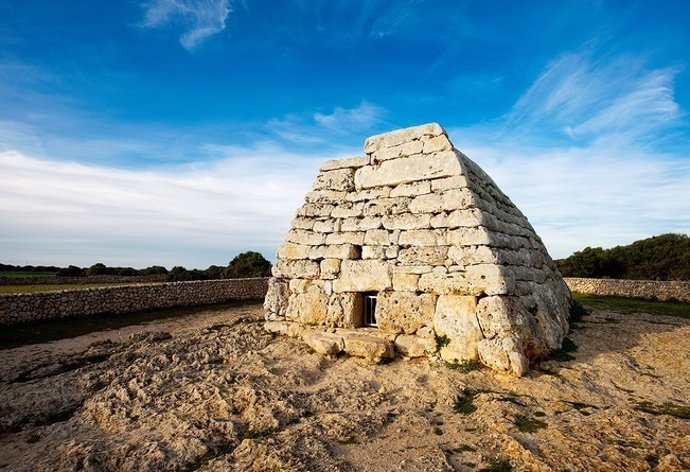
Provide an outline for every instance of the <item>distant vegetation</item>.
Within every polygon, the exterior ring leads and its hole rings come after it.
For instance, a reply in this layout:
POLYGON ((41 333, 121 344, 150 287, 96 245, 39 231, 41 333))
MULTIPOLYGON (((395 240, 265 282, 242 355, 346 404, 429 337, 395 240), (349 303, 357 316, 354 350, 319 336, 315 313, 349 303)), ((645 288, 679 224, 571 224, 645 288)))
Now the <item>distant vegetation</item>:
POLYGON ((87 268, 71 265, 65 268, 53 266, 17 266, 5 264, 0 264, 0 276, 9 277, 39 277, 46 276, 79 277, 105 275, 130 277, 156 275, 165 275, 169 281, 206 280, 228 278, 261 277, 270 276, 271 268, 271 263, 258 252, 249 251, 240 254, 233 259, 226 267, 213 265, 204 270, 196 269, 187 269, 181 266, 176 266, 169 270, 162 266, 152 266, 142 269, 135 269, 131 267, 109 267, 101 263, 97 263, 87 268))
POLYGON ((669 233, 641 240, 626 246, 617 246, 610 249, 594 248, 588 247, 575 253, 568 258, 555 261, 563 276, 574 277, 633 279, 662 280, 690 280, 690 236, 682 234, 675 234, 669 233))

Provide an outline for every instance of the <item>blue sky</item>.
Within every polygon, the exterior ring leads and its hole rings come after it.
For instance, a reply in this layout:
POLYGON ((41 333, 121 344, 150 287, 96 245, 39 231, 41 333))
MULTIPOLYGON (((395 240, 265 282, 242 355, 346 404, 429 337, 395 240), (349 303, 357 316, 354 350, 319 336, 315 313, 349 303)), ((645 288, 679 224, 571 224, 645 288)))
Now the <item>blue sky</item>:
POLYGON ((456 146, 480 164, 528 217, 554 257, 563 257, 587 245, 607 247, 666 232, 690 232, 690 69, 690 3, 683 1, 566 1, 562 2, 406 1, 345 1, 167 0, 106 2, 5 0, 0 5, 0 259, 1 263, 147 265, 201 267, 227 263, 238 251, 257 250, 271 258, 323 159, 361 154, 365 137, 396 128, 435 121, 445 126, 456 146))

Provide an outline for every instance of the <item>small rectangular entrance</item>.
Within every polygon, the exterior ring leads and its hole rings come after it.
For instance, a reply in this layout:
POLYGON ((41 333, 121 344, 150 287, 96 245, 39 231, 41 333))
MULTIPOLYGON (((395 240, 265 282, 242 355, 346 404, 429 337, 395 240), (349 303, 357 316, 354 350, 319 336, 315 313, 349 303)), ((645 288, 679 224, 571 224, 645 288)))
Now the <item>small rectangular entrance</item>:
POLYGON ((363 326, 368 327, 377 327, 377 322, 375 314, 377 298, 377 294, 373 293, 364 293, 363 314, 363 326))

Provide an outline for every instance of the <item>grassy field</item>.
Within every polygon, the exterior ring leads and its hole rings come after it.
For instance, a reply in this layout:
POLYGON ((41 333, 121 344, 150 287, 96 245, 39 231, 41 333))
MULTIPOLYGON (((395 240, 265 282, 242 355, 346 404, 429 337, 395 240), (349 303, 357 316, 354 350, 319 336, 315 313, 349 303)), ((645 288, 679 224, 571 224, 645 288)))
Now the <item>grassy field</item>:
POLYGON ((35 277, 41 277, 56 276, 59 272, 36 272, 28 271, 24 272, 18 271, 0 271, 0 277, 14 278, 35 277))
POLYGON ((634 298, 611 296, 590 295, 573 292, 573 298, 583 304, 596 309, 611 309, 626 312, 641 312, 656 315, 660 315, 671 316, 690 319, 690 303, 685 303, 674 301, 656 301, 634 298))
POLYGON ((0 294, 9 294, 26 293, 43 292, 56 291, 68 289, 77 289, 114 286, 129 285, 136 283, 134 282, 120 282, 122 283, 114 282, 112 283, 99 283, 77 284, 47 284, 25 285, 0 285, 0 294))

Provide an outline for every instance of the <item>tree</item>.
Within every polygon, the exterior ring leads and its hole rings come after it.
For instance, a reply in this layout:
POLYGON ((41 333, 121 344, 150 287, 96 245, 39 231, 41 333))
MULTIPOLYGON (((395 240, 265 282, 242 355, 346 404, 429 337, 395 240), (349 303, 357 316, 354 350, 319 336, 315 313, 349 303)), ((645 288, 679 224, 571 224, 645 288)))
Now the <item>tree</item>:
POLYGON ((236 256, 228 265, 224 274, 226 278, 238 278, 261 277, 266 277, 271 275, 271 263, 263 257, 263 255, 257 252, 247 251, 236 256))

